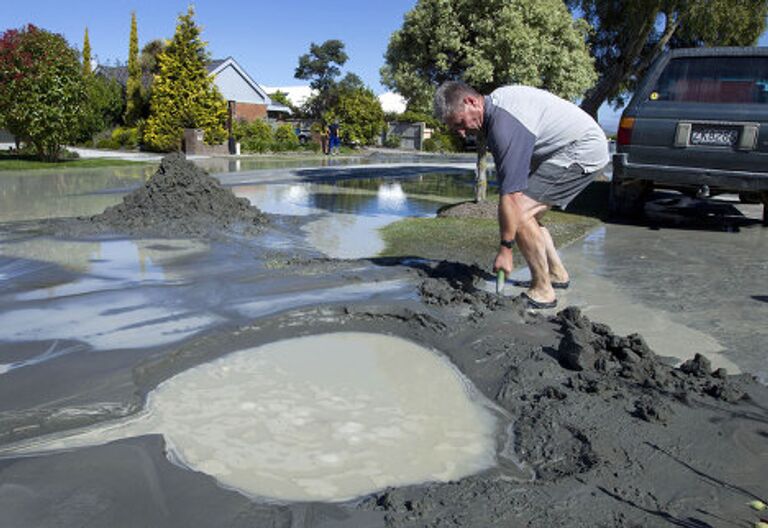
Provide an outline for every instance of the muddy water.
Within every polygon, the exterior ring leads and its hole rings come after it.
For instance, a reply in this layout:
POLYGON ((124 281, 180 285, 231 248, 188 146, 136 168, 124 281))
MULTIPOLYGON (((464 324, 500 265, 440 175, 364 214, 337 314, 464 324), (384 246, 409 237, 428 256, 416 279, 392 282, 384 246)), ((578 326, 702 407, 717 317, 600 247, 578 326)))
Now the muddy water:
POLYGON ((163 434, 170 448, 170 457, 193 469, 210 474, 225 486, 235 488, 249 495, 285 500, 341 501, 387 487, 430 481, 446 482, 485 470, 495 464, 497 422, 492 412, 480 403, 471 386, 450 363, 431 351, 399 338, 367 333, 336 333, 285 340, 238 352, 185 371, 163 383, 149 395, 147 411, 128 421, 92 429, 83 434, 46 440, 18 449, 16 453, 81 447, 144 434, 163 434))

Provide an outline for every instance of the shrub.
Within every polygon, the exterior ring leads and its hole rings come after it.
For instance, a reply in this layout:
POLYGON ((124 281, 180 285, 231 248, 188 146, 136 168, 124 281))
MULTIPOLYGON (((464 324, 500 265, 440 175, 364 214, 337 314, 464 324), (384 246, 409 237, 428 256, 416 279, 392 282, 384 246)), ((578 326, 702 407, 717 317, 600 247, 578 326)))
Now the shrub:
POLYGON ((260 120, 256 120, 249 123, 241 121, 235 123, 233 129, 233 134, 236 140, 240 142, 242 151, 247 152, 254 152, 261 153, 269 151, 272 147, 273 143, 273 135, 271 127, 265 122, 260 120))
POLYGON ((393 133, 388 134, 383 142, 383 146, 387 148, 399 148, 401 143, 401 139, 400 135, 393 133))
POLYGON ((138 129, 134 127, 133 128, 125 127, 118 127, 112 131, 111 138, 114 144, 116 144, 118 148, 137 148, 139 143, 139 138, 138 129))
POLYGON ((291 126, 287 124, 282 124, 275 129, 273 139, 273 146, 274 150, 279 151, 297 150, 300 146, 299 139, 291 126))
POLYGON ((428 152, 459 152, 463 150, 463 141, 455 135, 450 133, 441 131, 437 129, 433 131, 432 137, 427 139, 423 142, 422 149, 428 152))

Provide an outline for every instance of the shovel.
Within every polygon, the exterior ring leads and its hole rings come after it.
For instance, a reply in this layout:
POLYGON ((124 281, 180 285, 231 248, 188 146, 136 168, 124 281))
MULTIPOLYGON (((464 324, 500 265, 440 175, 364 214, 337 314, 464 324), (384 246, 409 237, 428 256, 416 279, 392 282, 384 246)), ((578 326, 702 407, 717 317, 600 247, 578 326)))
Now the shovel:
POLYGON ((505 287, 506 279, 504 270, 499 269, 497 273, 496 286, 496 295, 502 295, 505 287))

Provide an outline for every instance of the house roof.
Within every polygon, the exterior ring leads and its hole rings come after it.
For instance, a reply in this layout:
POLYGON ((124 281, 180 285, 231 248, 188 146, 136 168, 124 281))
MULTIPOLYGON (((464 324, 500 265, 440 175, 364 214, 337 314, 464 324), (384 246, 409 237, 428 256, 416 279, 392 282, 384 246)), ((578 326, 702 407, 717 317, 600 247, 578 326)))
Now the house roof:
POLYGON ((226 68, 231 66, 236 71, 240 74, 247 84, 266 101, 268 106, 273 103, 264 89, 239 65, 235 59, 230 56, 225 59, 218 59, 210 61, 207 67, 210 74, 215 76, 226 68))
MULTIPOLYGON (((127 66, 109 66, 99 65, 94 69, 94 74, 99 75, 111 80, 114 80, 124 87, 127 85, 128 74, 128 70, 127 66)), ((147 88, 151 85, 153 75, 149 72, 142 72, 142 87, 147 88)))

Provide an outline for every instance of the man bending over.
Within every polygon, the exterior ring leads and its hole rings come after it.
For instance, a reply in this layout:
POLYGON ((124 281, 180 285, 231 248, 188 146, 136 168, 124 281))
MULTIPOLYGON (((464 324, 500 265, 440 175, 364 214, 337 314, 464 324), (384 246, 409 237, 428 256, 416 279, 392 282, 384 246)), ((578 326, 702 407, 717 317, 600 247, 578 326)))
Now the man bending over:
POLYGON ((518 85, 501 87, 484 97, 466 83, 450 81, 444 83, 437 89, 434 100, 435 116, 463 137, 469 132, 483 132, 495 161, 500 197, 498 212, 501 242, 494 264, 494 272, 502 270, 508 275, 513 269, 512 245, 517 244, 530 269, 532 279, 529 289, 522 295, 531 308, 551 308, 557 304, 554 288, 568 288, 569 276, 557 253, 550 232, 538 222, 540 218, 550 207, 565 208, 602 170, 609 161, 607 138, 599 125, 586 113, 572 103, 541 89, 518 85))

